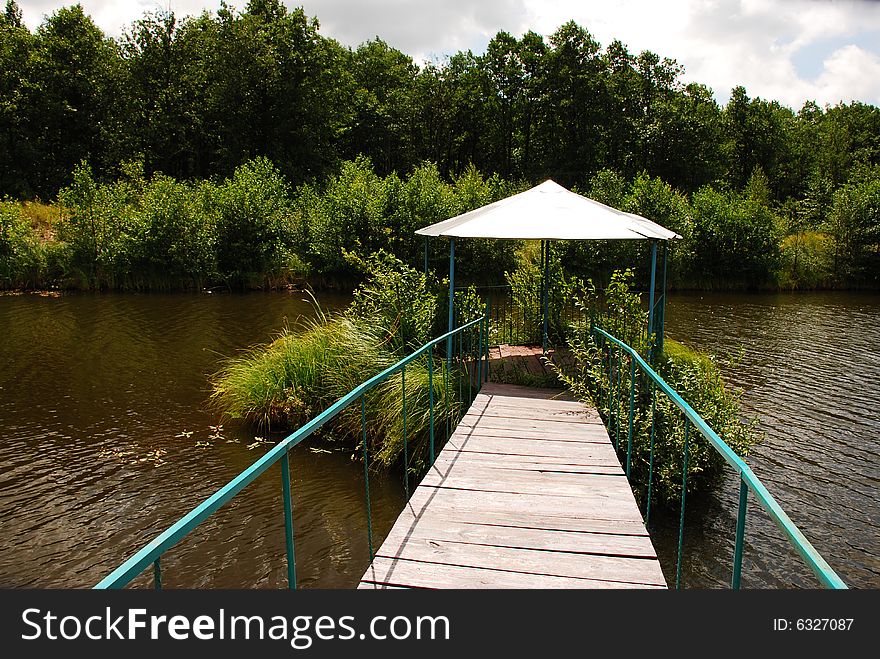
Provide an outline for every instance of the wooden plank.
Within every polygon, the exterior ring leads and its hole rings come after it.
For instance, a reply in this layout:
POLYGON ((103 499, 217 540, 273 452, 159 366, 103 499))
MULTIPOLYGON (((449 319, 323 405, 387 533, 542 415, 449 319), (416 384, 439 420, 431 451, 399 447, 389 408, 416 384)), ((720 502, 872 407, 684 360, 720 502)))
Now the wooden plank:
POLYGON ((466 412, 477 415, 490 414, 498 416, 517 417, 530 417, 540 419, 556 419, 587 423, 601 423, 600 418, 594 413, 579 405, 570 409, 561 408, 557 406, 549 407, 543 406, 533 406, 525 403, 511 402, 503 404, 494 402, 484 405, 473 404, 466 412))
POLYGON ((564 495, 587 498, 606 495, 627 500, 633 498, 624 474, 576 474, 557 472, 540 472, 523 470, 476 468, 466 465, 437 468, 436 464, 425 476, 420 483, 420 487, 432 486, 481 491, 511 491, 524 494, 533 494, 547 496, 549 491, 554 495, 564 495))
POLYGON ((597 474, 616 475, 623 475, 623 471, 618 464, 603 464, 599 463, 589 464, 573 464, 561 462, 557 460, 550 462, 541 462, 521 461, 517 462, 496 460, 493 458, 507 458, 514 457, 529 460, 531 456, 506 456, 502 454, 484 454, 473 452, 464 453, 460 452, 455 454, 456 457, 442 456, 438 458, 435 464, 442 469, 451 465, 462 456, 466 456, 469 465, 499 470, 514 470, 544 473, 597 474))
POLYGON ((537 400, 551 400, 563 402, 575 402, 568 392, 562 389, 541 389, 501 383, 487 382, 483 386, 478 395, 487 396, 502 396, 508 398, 517 398, 537 400))
POLYGON ((529 588, 577 589, 590 588, 598 589, 617 588, 661 588, 665 586, 626 583, 626 582, 532 574, 496 568, 490 569, 427 563, 417 561, 376 557, 362 579, 364 583, 413 588, 450 588, 469 589, 492 588, 529 588))
POLYGON ((493 546, 480 546, 466 543, 431 540, 411 539, 387 554, 385 545, 377 551, 377 557, 468 567, 493 569, 501 566, 520 573, 610 581, 624 581, 628 583, 661 586, 666 584, 657 560, 603 555, 594 555, 493 546))
POLYGON ((620 520, 568 515, 559 510, 549 513, 529 511, 514 511, 510 510, 496 511, 485 509, 479 511, 430 506, 417 509, 408 505, 401 514, 403 525, 406 519, 421 519, 428 515, 437 517, 443 516, 453 520, 465 520, 471 524, 481 524, 488 527, 503 527, 548 530, 563 532, 595 533, 609 535, 632 535, 648 537, 648 533, 641 520, 620 520))
POLYGON ((647 558, 657 558, 654 548, 647 535, 619 535, 611 533, 602 533, 521 527, 491 525, 480 521, 471 521, 465 517, 455 518, 429 508, 421 517, 406 509, 382 544, 389 550, 379 550, 379 554, 388 554, 391 548, 415 541, 446 541, 478 545, 587 554, 598 554, 647 558))
POLYGON ((568 468, 576 469, 582 467, 614 468, 620 473, 624 473, 613 453, 597 452, 578 453, 568 458, 562 458, 551 456, 530 456, 506 452, 496 453, 465 449, 455 450, 449 446, 449 450, 444 450, 436 459, 438 464, 456 461, 462 459, 466 459, 473 464, 485 464, 491 466, 507 466, 519 468, 545 468, 552 471, 557 469, 568 468))
POLYGON ((473 409, 480 410, 491 407, 508 408, 522 408, 530 410, 552 410, 558 413, 567 413, 591 415, 595 413, 593 409, 586 406, 579 402, 571 401, 561 401, 527 398, 513 398, 494 395, 488 396, 477 394, 472 405, 473 409))
POLYGON ((525 439, 580 439, 590 441, 608 443, 608 434, 605 430, 604 426, 584 423, 570 424, 561 424, 554 426, 543 423, 532 423, 528 421, 513 421, 501 417, 483 418, 476 416, 464 415, 461 419, 453 434, 464 435, 498 435, 515 437, 519 436, 525 439))
POLYGON ((532 439, 517 437, 473 436, 463 437, 459 435, 453 435, 447 442, 443 450, 458 451, 477 451, 525 455, 565 457, 614 456, 614 451, 609 446, 596 442, 581 442, 569 440, 532 439))
POLYGON ((528 510, 537 514, 546 514, 563 511, 568 515, 576 515, 590 518, 641 521, 641 517, 633 499, 628 499, 620 494, 615 495, 604 492, 594 492, 590 496, 570 495, 562 495, 551 492, 540 494, 524 494, 513 491, 500 491, 444 488, 428 485, 420 485, 411 497, 410 506, 417 513, 429 505, 441 505, 459 512, 469 511, 468 515, 477 515, 482 511, 503 512, 513 510, 528 510))
POLYGON ((561 424, 556 427, 550 427, 546 424, 537 421, 523 420, 514 421, 500 418, 482 419, 469 416, 463 416, 454 434, 464 435, 473 434, 493 434, 513 438, 561 439, 589 441, 604 443, 608 442, 607 434, 601 426, 581 423, 561 424))

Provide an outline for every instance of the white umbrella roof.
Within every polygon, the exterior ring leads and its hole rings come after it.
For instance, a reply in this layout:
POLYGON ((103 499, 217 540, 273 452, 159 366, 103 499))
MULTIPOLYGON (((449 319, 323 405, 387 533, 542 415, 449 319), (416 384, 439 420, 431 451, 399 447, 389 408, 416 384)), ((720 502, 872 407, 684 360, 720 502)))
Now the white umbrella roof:
POLYGON ((599 240, 618 239, 654 239, 665 240, 681 238, 678 234, 638 215, 623 212, 570 191, 551 180, 547 180, 534 188, 416 231, 418 235, 478 238, 515 239, 599 240))

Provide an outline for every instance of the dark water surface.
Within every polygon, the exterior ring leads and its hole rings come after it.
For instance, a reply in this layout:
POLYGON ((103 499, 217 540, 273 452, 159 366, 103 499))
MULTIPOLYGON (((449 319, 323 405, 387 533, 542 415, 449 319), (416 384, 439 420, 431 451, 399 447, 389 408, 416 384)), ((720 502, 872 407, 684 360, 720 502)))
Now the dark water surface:
MULTIPOLYGON (((667 334, 716 355, 729 383, 744 390, 743 406, 747 414, 758 418, 765 439, 746 460, 796 524, 850 587, 880 587, 880 296, 876 293, 834 293, 782 294, 692 294, 671 296, 667 314, 667 334)), ((740 481, 732 473, 717 494, 687 503, 683 584, 709 587, 729 585, 740 481)), ((818 587, 818 583, 754 499, 750 498, 742 585, 750 587, 818 587)), ((673 579, 679 517, 671 515, 660 523, 656 542, 669 580, 673 579)))
MULTIPOLYGON (((207 375, 242 348, 271 338, 283 325, 313 311, 295 294, 0 297, 0 587, 88 587, 256 459, 266 447, 248 448, 255 431, 230 422, 213 438, 217 417, 206 409, 207 375)), ((849 585, 880 588, 880 295, 836 293, 787 295, 677 295, 670 299, 667 328, 671 336, 738 362, 721 364, 731 383, 744 389, 747 412, 758 415, 766 438, 748 460, 780 503, 849 585)), ((170 587, 281 587, 286 579, 279 469, 272 469, 163 558, 163 582, 170 587)), ((362 465, 345 452, 315 452, 316 446, 299 446, 291 455, 299 581, 304 586, 351 587, 368 564, 362 465)), ((684 582, 691 586, 720 586, 729 581, 738 484, 731 476, 716 495, 688 502, 684 582)), ((744 586, 815 586, 815 580, 752 499, 747 530, 744 586)), ((383 537, 404 502, 398 473, 370 477, 376 537, 383 537)), ((677 516, 659 517, 657 543, 670 578, 674 578, 677 516)), ((321 302, 330 308, 348 300, 324 296, 321 302)))
MULTIPOLYGON (((90 587, 133 552, 253 462, 267 447, 247 448, 254 440, 254 429, 230 423, 212 440, 217 416, 206 410, 207 374, 216 371, 223 358, 255 343, 267 341, 285 325, 313 312, 301 293, 232 295, 75 295, 52 298, 30 296, 0 297, 0 526, 3 546, 0 552, 0 587, 90 587)), ((286 583, 279 467, 274 467, 163 558, 163 580, 168 586, 277 587, 286 583)), ((362 466, 345 453, 317 453, 302 445, 291 453, 299 581, 303 586, 352 586, 368 564, 362 466)), ((403 502, 402 488, 390 477, 371 477, 374 523, 380 532, 391 524, 403 502)), ((332 308, 348 300, 323 296, 322 303, 332 308)))

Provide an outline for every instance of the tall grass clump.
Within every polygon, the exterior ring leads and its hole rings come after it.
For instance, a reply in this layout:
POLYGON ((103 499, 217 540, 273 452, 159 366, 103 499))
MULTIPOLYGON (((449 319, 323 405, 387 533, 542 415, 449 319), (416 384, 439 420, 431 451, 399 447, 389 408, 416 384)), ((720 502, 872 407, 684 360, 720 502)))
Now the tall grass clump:
MULTIPOLYGON (((654 368, 734 451, 742 457, 757 439, 756 420, 744 419, 740 405, 740 393, 729 388, 725 383, 715 359, 666 338, 663 353, 658 356, 654 368)), ((579 399, 590 402, 598 409, 611 433, 626 451, 631 379, 628 362, 623 358, 613 372, 614 390, 623 394, 611 395, 607 351, 585 323, 571 339, 572 361, 559 375, 579 399)), ((654 413, 654 444, 652 500, 661 504, 678 501, 681 496, 685 419, 674 403, 661 393, 657 393, 654 413)), ((580 302, 586 316, 608 332, 636 349, 643 357, 647 356, 652 341, 641 329, 647 321, 647 313, 641 309, 639 296, 629 290, 630 274, 615 273, 603 303, 599 306, 594 289, 586 289, 580 302)), ((634 490, 642 498, 646 493, 650 462, 650 445, 652 418, 651 385, 636 367, 636 373, 631 472, 633 484, 640 483, 643 487, 634 490)), ((692 429, 689 434, 688 493, 704 490, 715 484, 723 471, 726 462, 701 434, 692 429)))
MULTIPOLYGON (((366 279, 356 292, 354 302, 346 311, 332 315, 321 312, 297 331, 285 330, 270 344, 254 347, 241 356, 229 360, 212 379, 211 404, 225 415, 277 429, 295 429, 368 380, 427 342, 438 312, 439 283, 383 252, 365 259, 351 256, 353 267, 365 269, 366 279)), ((455 398, 459 374, 447 371, 445 360, 428 353, 406 365, 407 434, 411 465, 417 467, 423 459, 429 434, 429 400, 431 393, 428 359, 432 359, 435 424, 439 427, 459 411, 459 403, 455 398)), ((403 378, 397 372, 364 395, 365 423, 372 461, 387 465, 394 463, 403 451, 403 378)), ((360 402, 355 400, 332 421, 323 437, 361 441, 362 433, 360 402)))

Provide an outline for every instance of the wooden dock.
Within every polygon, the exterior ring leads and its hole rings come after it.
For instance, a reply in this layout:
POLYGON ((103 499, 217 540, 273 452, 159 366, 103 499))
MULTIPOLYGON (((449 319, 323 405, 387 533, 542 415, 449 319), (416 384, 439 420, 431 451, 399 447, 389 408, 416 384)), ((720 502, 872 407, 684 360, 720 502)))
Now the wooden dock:
POLYGON ((487 382, 390 531, 361 580, 359 588, 666 588, 666 582, 640 513, 609 438, 596 412, 577 402, 558 398, 560 392, 487 382))

